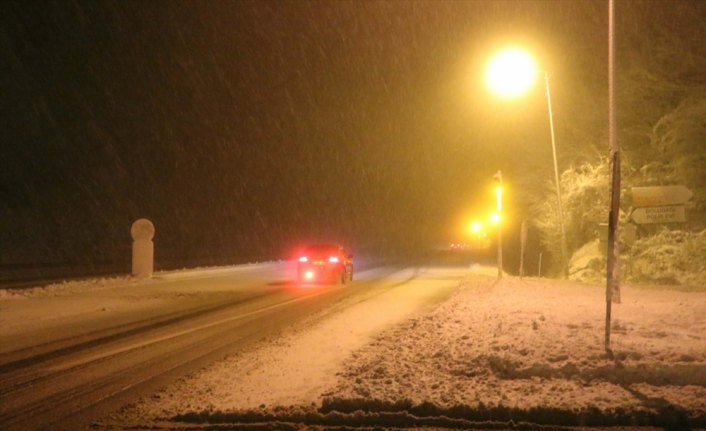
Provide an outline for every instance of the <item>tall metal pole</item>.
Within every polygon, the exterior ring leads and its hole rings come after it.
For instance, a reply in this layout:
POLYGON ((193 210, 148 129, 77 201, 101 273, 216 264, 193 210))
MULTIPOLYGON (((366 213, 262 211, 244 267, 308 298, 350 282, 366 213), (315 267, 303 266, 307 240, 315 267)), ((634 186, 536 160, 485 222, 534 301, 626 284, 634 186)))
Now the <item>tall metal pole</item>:
POLYGON ((568 274, 567 251, 566 238, 561 193, 556 148, 555 137, 549 85, 548 73, 545 71, 545 85, 549 118, 552 148, 555 179, 555 183, 557 195, 558 215, 561 233, 561 256, 562 274, 563 278, 567 278, 568 274))
POLYGON ((609 215, 608 232, 607 270, 606 295, 605 351, 612 356, 610 347, 611 317, 611 302, 620 302, 619 279, 618 220, 620 200, 620 156, 619 145, 616 138, 615 86, 615 75, 614 0, 609 0, 609 56, 608 60, 609 100, 609 136, 610 158, 612 167, 611 194, 611 203, 609 215))
POLYGON ((519 275, 521 281, 524 274, 524 261, 525 247, 527 239, 527 230, 526 221, 522 220, 521 224, 520 233, 521 251, 520 249, 520 262, 519 275))
POLYGON ((503 267, 502 236, 502 175, 499 169, 495 175, 494 174, 494 179, 497 183, 496 188, 496 209, 499 217, 497 226, 498 232, 497 264, 498 274, 498 279, 502 279, 503 267))

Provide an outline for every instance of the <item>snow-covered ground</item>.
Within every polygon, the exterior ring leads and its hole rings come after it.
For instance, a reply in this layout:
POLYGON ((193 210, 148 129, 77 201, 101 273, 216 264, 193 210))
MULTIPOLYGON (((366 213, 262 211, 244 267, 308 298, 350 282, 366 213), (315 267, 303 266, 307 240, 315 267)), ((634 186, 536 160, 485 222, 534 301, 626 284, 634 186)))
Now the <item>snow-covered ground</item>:
MULTIPOLYGON (((335 310, 311 317, 282 334, 214 364, 132 404, 100 422, 105 426, 175 426, 175 422, 277 424, 280 429, 316 424, 344 426, 381 423, 387 426, 464 426, 465 421, 504 420, 514 419, 556 424, 619 425, 641 424, 706 427, 706 291, 674 291, 663 287, 622 285, 622 303, 613 306, 612 342, 613 360, 604 351, 605 295, 604 286, 540 279, 495 278, 492 271, 478 267, 471 269, 431 268, 393 287, 383 294, 338 304, 335 310), (452 297, 431 309, 420 306, 435 289, 446 289, 457 285, 452 297)), ((16 299, 7 294, 0 298, 0 311, 16 299)), ((40 297, 51 293, 39 290, 28 296, 40 297)), ((58 290, 70 298, 71 287, 58 290)))
MULTIPOLYGON (((613 306, 612 342, 613 360, 604 351, 605 295, 603 286, 534 279, 505 278, 499 282, 486 271, 466 271, 454 296, 430 312, 413 314, 362 342, 350 334, 366 332, 355 327, 379 310, 392 309, 404 295, 404 289, 295 328, 277 340, 223 360, 134 405, 127 406, 110 421, 155 425, 161 421, 273 423, 277 421, 316 424, 361 424, 361 411, 394 425, 425 424, 409 417, 434 416, 436 425, 458 426, 458 420, 516 418, 562 424, 682 424, 689 418, 702 427, 706 416, 706 293, 666 290, 662 288, 622 286, 622 303, 613 306)), ((428 281, 454 275, 440 270, 425 273, 428 281)))

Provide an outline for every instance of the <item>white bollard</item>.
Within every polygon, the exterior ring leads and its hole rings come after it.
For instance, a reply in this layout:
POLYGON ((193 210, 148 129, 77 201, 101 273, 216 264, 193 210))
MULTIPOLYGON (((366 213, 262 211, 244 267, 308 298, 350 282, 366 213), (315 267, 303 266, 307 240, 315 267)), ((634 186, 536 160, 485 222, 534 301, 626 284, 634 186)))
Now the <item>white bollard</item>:
POLYGON ((142 218, 137 220, 132 224, 131 231, 131 235, 133 240, 132 249, 132 275, 139 278, 149 278, 153 275, 154 248, 153 239, 155 232, 154 225, 147 219, 142 218))

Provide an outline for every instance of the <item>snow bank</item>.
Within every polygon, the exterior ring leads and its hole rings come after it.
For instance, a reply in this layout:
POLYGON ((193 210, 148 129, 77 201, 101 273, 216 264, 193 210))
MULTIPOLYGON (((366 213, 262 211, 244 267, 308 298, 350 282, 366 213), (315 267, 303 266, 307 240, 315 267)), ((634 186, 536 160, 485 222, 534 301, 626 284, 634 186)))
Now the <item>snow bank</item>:
POLYGON ((571 257, 569 264, 569 279, 586 282, 596 282, 606 276, 606 259, 605 244, 601 245, 598 239, 587 243, 574 253, 571 257))
POLYGON ((143 283, 150 280, 134 278, 126 275, 124 276, 108 277, 56 282, 44 285, 26 288, 22 288, 0 289, 0 299, 17 299, 41 297, 48 297, 69 295, 82 292, 109 289, 117 287, 132 285, 143 283))
POLYGON ((677 284, 706 287, 706 230, 698 233, 664 229, 657 234, 636 241, 631 250, 632 259, 630 273, 632 279, 639 282, 648 282, 664 284, 677 284))
MULTIPOLYGON (((691 288, 702 289, 706 288, 706 230, 698 233, 664 229, 657 234, 639 239, 628 249, 621 250, 621 277, 629 282, 665 285, 679 285, 691 288)), ((572 280, 597 283, 606 279, 606 244, 595 240, 585 244, 572 255, 569 266, 569 275, 572 280)))
POLYGON ((92 292, 117 288, 126 286, 147 285, 158 283, 164 281, 209 277, 216 275, 260 268, 266 268, 282 262, 280 261, 273 261, 247 264, 224 266, 186 268, 179 270, 161 271, 155 272, 151 278, 137 278, 129 275, 89 278, 78 280, 68 280, 25 288, 0 288, 0 299, 15 299, 45 297, 64 296, 87 292, 92 292))

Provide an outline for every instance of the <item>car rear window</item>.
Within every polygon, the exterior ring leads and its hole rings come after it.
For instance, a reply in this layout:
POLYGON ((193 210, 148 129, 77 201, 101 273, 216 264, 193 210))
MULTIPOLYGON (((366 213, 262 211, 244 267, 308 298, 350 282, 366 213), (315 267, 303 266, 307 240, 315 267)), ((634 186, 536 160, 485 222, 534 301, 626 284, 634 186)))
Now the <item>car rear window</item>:
POLYGON ((317 245, 311 246, 306 248, 304 252, 306 255, 317 256, 325 256, 336 255, 340 253, 340 248, 336 246, 330 245, 317 245))

